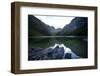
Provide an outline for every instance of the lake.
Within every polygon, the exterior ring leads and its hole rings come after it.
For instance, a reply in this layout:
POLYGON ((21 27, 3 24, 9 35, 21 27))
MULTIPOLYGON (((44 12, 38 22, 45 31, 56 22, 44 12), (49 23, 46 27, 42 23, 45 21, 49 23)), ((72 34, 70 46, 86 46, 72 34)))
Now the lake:
POLYGON ((63 59, 75 59, 84 58, 88 58, 88 42, 87 37, 83 36, 36 36, 32 37, 29 37, 28 40, 28 60, 48 60, 63 59))

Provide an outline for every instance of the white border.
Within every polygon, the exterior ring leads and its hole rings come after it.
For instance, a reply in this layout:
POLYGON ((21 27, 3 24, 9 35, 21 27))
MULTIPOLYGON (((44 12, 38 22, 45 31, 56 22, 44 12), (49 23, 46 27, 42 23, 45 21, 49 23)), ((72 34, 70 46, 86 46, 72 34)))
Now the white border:
POLYGON ((20 10, 20 19, 21 17, 20 24, 20 45, 21 43, 20 50, 20 68, 21 70, 30 69, 36 69, 51 68, 69 67, 82 66, 93 66, 94 64, 94 11, 83 10, 69 9, 65 9, 49 8, 33 7, 21 7, 20 10), (33 14, 49 15, 54 15, 69 16, 75 16, 88 17, 88 46, 89 44, 88 49, 88 59, 78 59, 62 60, 51 60, 35 61, 28 61, 28 14, 32 14, 35 15, 33 14))

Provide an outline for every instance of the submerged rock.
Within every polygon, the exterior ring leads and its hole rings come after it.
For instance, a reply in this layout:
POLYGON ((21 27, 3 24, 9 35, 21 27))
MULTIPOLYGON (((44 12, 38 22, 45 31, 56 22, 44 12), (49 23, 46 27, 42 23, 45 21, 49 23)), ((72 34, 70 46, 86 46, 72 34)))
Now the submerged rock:
POLYGON ((28 56, 28 60, 39 60, 40 59, 39 52, 45 49, 41 48, 37 48, 33 47, 29 49, 28 54, 29 58, 28 56))
POLYGON ((52 47, 46 48, 47 49, 41 48, 33 48, 29 49, 29 51, 28 56, 29 54, 28 60, 48 60, 61 59, 76 59, 80 57, 78 56, 74 53, 72 51, 70 48, 66 48, 65 46, 61 44, 61 45, 56 44, 52 47))
POLYGON ((71 59, 72 54, 70 53, 66 53, 64 58, 67 59, 71 59))
POLYGON ((61 48, 58 46, 57 45, 53 51, 53 58, 56 59, 62 59, 64 54, 64 48, 62 46, 61 48))

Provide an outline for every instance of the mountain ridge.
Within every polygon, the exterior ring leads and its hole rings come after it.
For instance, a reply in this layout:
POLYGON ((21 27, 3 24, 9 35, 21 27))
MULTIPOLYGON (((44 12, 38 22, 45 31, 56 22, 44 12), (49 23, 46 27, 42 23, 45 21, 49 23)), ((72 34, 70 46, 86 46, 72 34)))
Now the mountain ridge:
POLYGON ((60 28, 56 29, 52 26, 50 26, 47 24, 45 24, 45 23, 34 16, 32 15, 28 15, 28 26, 29 24, 28 29, 29 33, 27 34, 30 36, 43 36, 44 35, 49 36, 53 36, 51 35, 56 36, 57 34, 57 36, 72 35, 83 36, 87 36, 87 32, 88 30, 87 31, 88 24, 87 20, 88 22, 88 18, 86 17, 75 17, 70 23, 65 25, 62 29, 60 28))

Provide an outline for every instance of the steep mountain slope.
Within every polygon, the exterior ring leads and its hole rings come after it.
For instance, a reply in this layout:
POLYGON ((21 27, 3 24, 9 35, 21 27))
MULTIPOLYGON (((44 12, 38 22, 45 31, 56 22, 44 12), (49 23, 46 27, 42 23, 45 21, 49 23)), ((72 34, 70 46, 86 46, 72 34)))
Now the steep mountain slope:
POLYGON ((60 29, 62 28, 56 29, 52 26, 50 26, 47 24, 46 24, 34 16, 32 15, 28 15, 28 35, 31 36, 49 36, 54 35, 55 37, 55 35, 59 36, 70 35, 83 36, 87 36, 87 34, 88 28, 87 30, 88 24, 88 18, 86 17, 75 17, 70 23, 70 24, 65 25, 64 28, 60 29))
POLYGON ((83 35, 87 35, 87 31, 89 31, 87 29, 88 25, 87 20, 88 22, 88 18, 86 17, 75 17, 71 22, 70 24, 64 26, 64 27, 61 31, 56 34, 59 35, 79 35, 79 36, 83 35))
POLYGON ((38 36, 47 35, 51 35, 51 30, 53 30, 53 28, 48 25, 44 23, 40 20, 34 16, 32 15, 28 15, 28 35, 31 36, 38 36))

